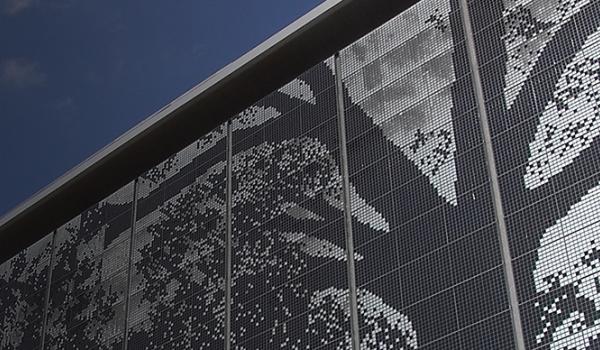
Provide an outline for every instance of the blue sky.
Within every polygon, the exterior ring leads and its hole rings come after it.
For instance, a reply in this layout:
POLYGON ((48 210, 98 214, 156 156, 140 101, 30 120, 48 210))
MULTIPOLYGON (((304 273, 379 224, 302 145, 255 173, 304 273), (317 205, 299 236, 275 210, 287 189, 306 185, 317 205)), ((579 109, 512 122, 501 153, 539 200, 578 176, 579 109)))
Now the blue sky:
POLYGON ((0 0, 0 200, 0 216, 58 177, 155 111, 319 4, 320 0, 285 1, 275 0, 230 1, 226 0, 184 0, 170 1, 148 0, 103 1, 75 0, 0 0))

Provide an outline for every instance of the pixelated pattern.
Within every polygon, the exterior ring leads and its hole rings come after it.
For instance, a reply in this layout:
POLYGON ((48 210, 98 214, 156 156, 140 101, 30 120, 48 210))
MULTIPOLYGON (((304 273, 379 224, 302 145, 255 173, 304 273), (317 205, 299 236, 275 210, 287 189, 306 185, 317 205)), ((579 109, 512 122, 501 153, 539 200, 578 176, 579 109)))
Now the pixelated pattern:
POLYGON ((475 30, 476 45, 499 177, 526 343, 528 349, 586 350, 600 348, 599 306, 597 258, 597 214, 600 209, 599 133, 598 113, 600 5, 598 1, 554 0, 550 1, 506 1, 485 7, 485 2, 471 2, 470 11, 475 30))
MULTIPOLYGON (((351 101, 359 107, 397 148, 427 176, 439 195, 449 202, 456 205, 457 195, 455 186, 456 176, 454 157, 456 150, 455 134, 451 116, 452 98, 451 86, 456 80, 456 73, 453 67, 453 55, 454 51, 450 21, 450 5, 448 1, 430 1, 423 1, 341 51, 343 79, 351 101)), ((351 138, 362 136, 351 133, 351 138)), ((357 164, 357 168, 368 164, 357 164)))
POLYGON ((225 144, 226 128, 221 126, 211 132, 140 176, 138 181, 137 206, 133 247, 127 342, 127 349, 216 349, 224 347, 225 248, 226 174, 225 144))
POLYGON ((21 349, 38 349, 41 345, 41 335, 46 297, 47 286, 52 246, 52 235, 51 233, 36 243, 0 265, 0 322, 1 326, 0 333, 0 349, 6 350, 21 349))
POLYGON ((88 209, 56 230, 54 257, 53 260, 44 349, 81 349, 114 348, 122 345, 125 326, 125 300, 127 284, 127 269, 129 262, 129 248, 131 233, 131 217, 133 197, 133 183, 129 183, 118 191, 88 209))
MULTIPOLYGON (((361 349, 513 349, 514 338, 486 162, 458 0, 423 0, 340 51, 350 184, 350 214, 353 230, 361 349)), ((584 350, 600 348, 598 212, 600 205, 600 150, 598 113, 600 2, 592 0, 474 0, 468 2, 495 157, 527 349, 584 350)), ((51 235, 0 266, 0 349, 39 349, 43 335, 45 349, 214 349, 224 348, 226 192, 226 128, 222 125, 137 178, 135 218, 133 214, 133 183, 57 228, 51 253, 51 235), (44 309, 47 284, 49 301, 44 309)), ((242 350, 269 349, 347 349, 351 348, 345 235, 334 62, 330 57, 231 118, 232 141, 232 348, 242 350)))
POLYGON ((600 234, 600 221, 593 216, 600 206, 600 186, 594 188, 569 210, 566 216, 562 218, 553 226, 547 229, 541 239, 538 257, 533 274, 536 291, 547 295, 554 289, 565 289, 572 286, 573 293, 566 293, 567 298, 556 298, 549 304, 543 304, 543 315, 544 326, 541 332, 536 338, 536 343, 541 344, 552 338, 552 348, 559 349, 570 346, 577 349, 586 349, 600 336, 600 319, 595 315, 600 308, 600 234), (570 344, 579 344, 575 348, 570 344), (573 298, 569 304, 568 298, 573 298), (565 308, 568 305, 576 307, 565 308))
POLYGON ((557 84, 552 98, 549 102, 540 118, 535 137, 530 144, 530 157, 526 168, 525 183, 528 188, 536 188, 548 182, 549 178, 559 173, 567 166, 573 163, 576 158, 586 149, 590 147, 595 138, 600 134, 600 52, 600 31, 595 31, 586 41, 582 48, 564 70, 557 84))
POLYGON ((349 172, 352 188, 363 201, 351 200, 351 210, 355 214, 353 222, 361 347, 365 349, 514 349, 506 288, 482 142, 458 2, 449 0, 423 0, 340 52, 345 98, 349 172), (359 217, 372 218, 362 222, 359 217))
POLYGON ((580 11, 591 0, 504 0, 505 8, 503 15, 505 30, 503 37, 507 49, 506 72, 505 77, 507 84, 505 91, 507 108, 511 107, 548 43, 561 28, 572 16, 580 11))
POLYGON ((335 85, 332 71, 333 63, 331 59, 317 65, 233 118, 232 199, 232 349, 349 349, 350 333, 341 173, 339 165, 335 85))

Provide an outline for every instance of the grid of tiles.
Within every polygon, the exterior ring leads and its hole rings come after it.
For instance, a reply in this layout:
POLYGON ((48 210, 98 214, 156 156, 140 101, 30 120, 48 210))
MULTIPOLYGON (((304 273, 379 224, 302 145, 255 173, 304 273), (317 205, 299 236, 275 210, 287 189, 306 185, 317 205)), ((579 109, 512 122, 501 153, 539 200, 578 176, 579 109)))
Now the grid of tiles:
POLYGON ((224 321, 223 317, 225 290, 225 255, 226 169, 225 148, 226 128, 222 125, 140 176, 137 188, 137 207, 133 248, 128 324, 127 349, 218 349, 224 347, 224 321))
POLYGON ((335 84, 332 58, 314 67, 233 118, 232 199, 232 348, 248 350, 261 349, 349 349, 350 334, 341 174, 339 165, 335 84))
POLYGON ((358 292, 361 349, 397 348, 410 349, 505 349, 514 348, 511 323, 499 245, 472 85, 458 1, 448 0, 423 0, 340 52, 344 84, 349 166, 358 292))
POLYGON ((587 0, 551 1, 534 0, 528 1, 505 0, 501 1, 472 1, 470 8, 487 109, 490 121, 503 201, 527 347, 531 349, 594 349, 600 347, 600 317, 599 258, 600 164, 598 160, 600 125, 600 2, 587 0))
MULTIPOLYGON (((350 182, 351 214, 354 237, 361 349, 514 349, 504 275, 458 0, 424 0, 340 51, 350 182)), ((600 2, 592 0, 468 1, 491 131, 528 349, 592 349, 600 347, 600 218, 600 140, 600 2)), ((46 349, 215 349, 224 348, 226 192, 226 130, 223 125, 137 178, 136 215, 133 219, 133 182, 82 213, 48 236, 0 266, 0 349, 39 349, 43 333, 46 349)), ((233 132, 232 187, 232 349, 350 349, 350 326, 334 65, 330 57, 229 120, 233 132)))
POLYGON ((130 183, 57 229, 55 240, 55 247, 51 275, 51 279, 44 349, 106 349, 117 348, 122 344, 125 325, 125 304, 127 273, 131 232, 131 214, 133 198, 133 183, 130 183))
POLYGON ((46 296, 48 272, 50 264, 51 252, 52 234, 50 234, 9 260, 0 265, 0 349, 6 350, 27 349, 38 349, 41 345, 41 334, 46 296))

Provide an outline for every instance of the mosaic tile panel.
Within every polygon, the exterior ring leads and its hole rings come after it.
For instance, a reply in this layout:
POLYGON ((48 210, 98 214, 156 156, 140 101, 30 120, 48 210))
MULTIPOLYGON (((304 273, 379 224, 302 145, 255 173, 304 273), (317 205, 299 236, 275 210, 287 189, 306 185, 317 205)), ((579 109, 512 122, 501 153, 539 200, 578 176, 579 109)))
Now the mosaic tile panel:
POLYGON ((225 254, 226 169, 225 146, 226 128, 222 125, 140 176, 137 187, 137 208, 132 258, 132 276, 128 317, 127 349, 218 349, 224 347, 225 254))
POLYGON ((362 349, 451 349, 514 348, 508 301, 484 153, 458 1, 450 0, 423 0, 340 52, 344 84, 350 182, 352 187, 352 213, 359 213, 353 221, 360 317, 361 345, 362 349))
POLYGON ((600 148, 599 62, 600 56, 600 2, 587 0, 551 1, 527 1, 503 0, 488 9, 485 5, 488 1, 474 2, 470 5, 488 115, 490 120, 504 206, 507 217, 508 231, 527 349, 594 349, 600 347, 599 290, 596 282, 599 276, 597 250, 600 203, 600 169, 598 159, 600 148))
POLYGON ((129 183, 112 195, 94 205, 56 230, 54 257, 53 260, 44 349, 90 349, 118 347, 123 342, 125 301, 127 282, 127 270, 129 259, 129 245, 131 234, 131 217, 133 198, 133 183, 129 183))
POLYGON ((41 338, 49 270, 52 248, 52 233, 0 265, 0 349, 12 350, 21 349, 39 349, 41 345, 41 338))
MULTIPOLYGON (((358 294, 360 349, 511 349, 515 346, 494 211, 458 0, 423 0, 340 51, 349 168, 351 209, 358 294)), ((600 348, 599 246, 600 170, 600 116, 600 2, 592 0, 468 0, 495 156, 527 349, 586 350, 600 348)), ((226 127, 221 126, 138 177, 135 212, 133 182, 58 228, 55 234, 46 237, 0 266, 0 349, 40 349, 42 338, 47 349, 219 349, 224 347, 226 196, 226 127)), ((351 349, 341 165, 333 58, 328 58, 230 119, 232 131, 232 349, 351 349)))
POLYGON ((245 350, 278 348, 303 349, 349 349, 350 336, 341 176, 338 147, 335 80, 333 74, 333 59, 327 59, 247 109, 232 119, 233 143, 232 171, 233 175, 232 220, 233 231, 232 308, 232 348, 245 350))

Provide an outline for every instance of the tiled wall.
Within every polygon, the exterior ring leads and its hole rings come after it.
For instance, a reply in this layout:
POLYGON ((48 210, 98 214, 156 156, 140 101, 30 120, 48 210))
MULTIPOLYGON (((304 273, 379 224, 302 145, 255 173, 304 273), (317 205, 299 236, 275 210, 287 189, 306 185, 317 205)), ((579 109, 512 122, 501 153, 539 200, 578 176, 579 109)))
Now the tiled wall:
POLYGON ((527 349, 594 349, 600 347, 600 319, 597 314, 600 306, 598 239, 600 235, 598 228, 600 205, 600 171, 598 135, 600 131, 600 79, 600 2, 582 0, 560 1, 506 1, 499 2, 471 1, 470 9, 485 97, 485 105, 490 123, 506 222, 527 349))
POLYGON ((0 267, 0 349, 70 349, 225 349, 225 327, 229 320, 231 349, 352 349, 353 337, 360 349, 516 349, 522 339, 526 349, 595 349, 600 347, 600 218, 600 140, 600 33, 600 2, 591 0, 505 1, 423 0, 267 96, 64 225, 0 267), (231 281, 227 279, 227 234, 231 234, 231 281), (486 153, 484 128, 489 123, 493 155, 486 153), (357 313, 358 334, 353 334, 352 309, 357 313), (225 306, 227 291, 231 292, 230 314, 225 306), (472 26, 467 29, 462 17, 469 13, 472 26), (514 330, 518 310, 523 328, 514 330), (473 32, 474 42, 466 41, 465 30, 473 32), (510 288, 516 288, 516 300, 510 300, 510 288), (479 75, 483 91, 473 86, 479 75), (338 134, 343 121, 346 135, 338 134), (478 62, 468 58, 472 49, 478 62), (348 268, 351 256, 356 270, 348 268), (504 232, 509 245, 502 247, 504 232))
POLYGON ((123 342, 123 333, 125 322, 125 314, 130 238, 131 216, 133 200, 133 182, 109 197, 88 209, 59 228, 55 233, 48 306, 44 349, 114 348, 123 342))
POLYGON ((46 293, 52 248, 52 235, 50 234, 1 265, 0 266, 0 321, 3 325, 0 329, 0 349, 40 349, 46 298, 46 293))
POLYGON ((455 349, 514 348, 508 302, 485 160, 461 19, 457 1, 437 0, 419 3, 341 52, 342 78, 346 88, 346 115, 350 182, 353 187, 352 211, 356 218, 353 223, 356 254, 362 258, 356 262, 362 344, 369 349, 379 348, 381 334, 392 333, 399 341, 394 348, 455 349), (483 328, 488 330, 485 337, 480 336, 483 328))
POLYGON ((215 349, 223 346, 224 342, 225 253, 226 174, 226 127, 220 127, 213 131, 139 177, 136 194, 137 204, 135 220, 134 245, 132 253, 132 277, 129 292, 129 300, 127 349, 215 349))
POLYGON ((232 343, 234 349, 293 348, 299 349, 346 348, 350 330, 342 197, 342 184, 339 163, 335 83, 332 73, 333 59, 328 59, 255 104, 232 120, 233 144, 232 170, 233 174, 232 223, 233 254, 232 277, 232 343))

